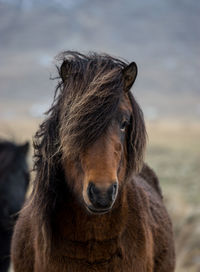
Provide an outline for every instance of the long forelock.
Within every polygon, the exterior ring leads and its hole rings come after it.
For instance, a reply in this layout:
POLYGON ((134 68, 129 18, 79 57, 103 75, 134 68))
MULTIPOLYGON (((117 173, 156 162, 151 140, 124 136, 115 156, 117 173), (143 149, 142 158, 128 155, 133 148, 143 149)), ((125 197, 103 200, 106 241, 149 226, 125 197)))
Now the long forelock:
POLYGON ((78 155, 91 144, 102 135, 109 125, 118 107, 123 91, 122 73, 121 72, 122 68, 126 66, 126 63, 120 60, 114 59, 106 55, 101 56, 93 54, 84 58, 82 54, 74 59, 70 54, 71 62, 70 73, 67 77, 67 79, 63 86, 63 102, 60 119, 61 123, 60 130, 60 142, 63 156, 72 157, 78 155))

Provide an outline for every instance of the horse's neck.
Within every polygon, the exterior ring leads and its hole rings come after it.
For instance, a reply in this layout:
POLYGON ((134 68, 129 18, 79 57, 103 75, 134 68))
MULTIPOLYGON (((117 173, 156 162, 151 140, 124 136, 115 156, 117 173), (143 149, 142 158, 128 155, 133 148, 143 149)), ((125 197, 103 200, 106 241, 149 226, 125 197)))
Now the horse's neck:
POLYGON ((108 260, 117 254, 120 255, 120 240, 125 227, 128 214, 128 210, 126 200, 126 192, 123 192, 119 198, 112 211, 103 215, 92 215, 87 212, 85 207, 81 207, 81 204, 74 200, 62 207, 57 218, 57 224, 60 228, 55 232, 59 233, 58 237, 60 254, 71 259, 84 259, 92 262, 95 261, 99 261, 103 258, 108 260))
POLYGON ((59 219, 57 219, 59 223, 59 231, 63 238, 67 239, 71 241, 83 241, 81 242, 92 240, 104 241, 107 240, 114 239, 120 235, 123 232, 127 217, 128 210, 127 206, 126 193, 127 192, 123 191, 118 199, 111 212, 102 215, 98 215, 90 214, 86 209, 86 208, 79 203, 74 199, 61 208, 59 214, 59 219))
POLYGON ((147 197, 142 188, 137 183, 132 180, 121 194, 118 195, 117 201, 114 205, 113 209, 109 213, 102 215, 91 215, 84 209, 87 209, 74 199, 61 207, 57 214, 55 232, 53 246, 54 250, 52 252, 54 258, 61 259, 67 263, 77 263, 81 265, 90 263, 102 265, 101 264, 106 263, 109 265, 113 264, 114 259, 120 261, 123 257, 128 255, 127 248, 131 248, 133 247, 142 251, 145 244, 149 244, 151 241, 151 233, 147 234, 148 224, 146 214, 148 208, 147 197))

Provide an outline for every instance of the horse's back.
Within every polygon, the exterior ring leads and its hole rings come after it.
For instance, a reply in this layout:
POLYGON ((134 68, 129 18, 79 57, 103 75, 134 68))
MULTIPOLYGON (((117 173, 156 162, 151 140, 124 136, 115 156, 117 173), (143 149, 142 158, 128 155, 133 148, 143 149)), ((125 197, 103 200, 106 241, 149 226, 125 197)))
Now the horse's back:
POLYGON ((159 180, 156 174, 152 168, 151 168, 146 164, 144 164, 140 173, 139 172, 139 176, 140 176, 155 190, 160 196, 161 198, 162 196, 162 192, 160 187, 159 180))

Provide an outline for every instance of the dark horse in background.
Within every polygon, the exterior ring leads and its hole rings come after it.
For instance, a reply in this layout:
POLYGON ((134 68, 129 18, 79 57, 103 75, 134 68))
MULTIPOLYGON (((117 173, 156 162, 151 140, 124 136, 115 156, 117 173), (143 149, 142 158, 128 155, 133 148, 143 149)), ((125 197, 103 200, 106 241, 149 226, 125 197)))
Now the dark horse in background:
POLYGON ((29 182, 29 175, 28 168, 26 160, 29 144, 17 145, 14 143, 7 141, 0 141, 0 272, 7 272, 9 267, 10 261, 10 253, 11 239, 14 225, 17 218, 17 214, 21 208, 24 202, 26 192, 29 182))
POLYGON ((49 111, 47 119, 42 123, 36 135, 34 143, 35 151, 35 165, 36 175, 31 196, 26 203, 17 222, 12 242, 12 258, 15 272, 93 272, 170 272, 174 271, 175 260, 172 227, 170 220, 164 205, 158 179, 154 173, 143 161, 146 138, 146 134, 142 111, 130 91, 137 74, 137 65, 133 62, 129 64, 121 60, 105 55, 100 55, 93 53, 86 55, 71 51, 67 51, 59 56, 63 63, 58 69, 61 80, 58 85, 53 105, 49 111))

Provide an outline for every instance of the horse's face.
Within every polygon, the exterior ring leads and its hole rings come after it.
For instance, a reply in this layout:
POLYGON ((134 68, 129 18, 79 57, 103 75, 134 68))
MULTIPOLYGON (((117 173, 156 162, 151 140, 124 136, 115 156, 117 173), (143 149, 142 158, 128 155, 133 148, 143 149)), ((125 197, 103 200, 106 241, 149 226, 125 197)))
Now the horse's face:
POLYGON ((104 213, 109 211, 113 206, 120 190, 126 179, 128 165, 128 137, 131 132, 131 120, 133 120, 133 107, 128 93, 134 81, 137 74, 137 68, 135 63, 132 63, 122 71, 123 77, 124 89, 122 91, 119 103, 114 115, 113 115, 108 127, 92 144, 86 147, 76 159, 71 160, 65 156, 64 167, 68 183, 79 199, 82 199, 87 209, 92 213, 104 213))
POLYGON ((81 165, 84 173, 82 194, 86 206, 88 210, 94 213, 105 213, 111 209, 118 195, 118 190, 123 184, 125 178, 126 168, 126 138, 127 128, 130 120, 131 112, 130 104, 128 99, 124 94, 124 98, 112 123, 107 130, 92 146, 87 149, 81 158, 81 165))
POLYGON ((112 207, 118 195, 119 188, 123 186, 126 172, 127 152, 127 145, 126 141, 131 114, 131 105, 127 93, 124 93, 117 112, 110 125, 102 136, 98 139, 80 155, 78 162, 66 161, 65 167, 69 182, 71 181, 71 185, 76 195, 82 199, 87 209, 92 213, 104 213, 109 211, 112 207))

